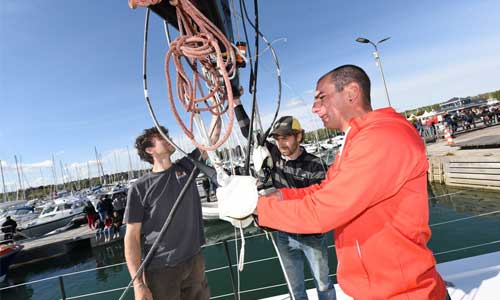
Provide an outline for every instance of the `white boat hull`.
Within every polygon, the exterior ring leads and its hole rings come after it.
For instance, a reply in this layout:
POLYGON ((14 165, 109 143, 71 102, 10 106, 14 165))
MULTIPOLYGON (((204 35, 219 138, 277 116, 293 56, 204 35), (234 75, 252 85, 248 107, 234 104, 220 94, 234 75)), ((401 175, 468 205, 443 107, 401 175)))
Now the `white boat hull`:
POLYGON ((29 238, 41 236, 57 229, 63 227, 69 223, 73 218, 80 214, 74 214, 65 217, 52 220, 48 220, 45 222, 30 226, 21 230, 20 229, 20 234, 29 238))
MULTIPOLYGON (((445 281, 454 285, 448 287, 448 292, 452 300, 486 300, 497 299, 500 292, 500 251, 492 253, 471 257, 443 263, 437 265, 437 269, 445 281)), ((338 284, 334 284, 337 294, 337 300, 350 300, 354 299, 344 293, 338 284)), ((309 300, 318 300, 316 289, 309 289, 307 292, 309 300)), ((264 300, 280 300, 285 299, 289 295, 281 295, 263 299, 264 300)))

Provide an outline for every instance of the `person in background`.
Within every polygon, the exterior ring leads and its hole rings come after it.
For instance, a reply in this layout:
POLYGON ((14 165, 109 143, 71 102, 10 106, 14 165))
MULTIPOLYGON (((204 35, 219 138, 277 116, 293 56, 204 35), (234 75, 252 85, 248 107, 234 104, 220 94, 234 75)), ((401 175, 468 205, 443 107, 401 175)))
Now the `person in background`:
POLYGON ((111 233, 113 230, 113 220, 111 216, 109 216, 105 219, 103 231, 104 236, 104 240, 105 242, 109 242, 111 238, 111 233))
POLYGON ((107 216, 108 209, 106 205, 105 198, 106 200, 106 195, 101 195, 96 206, 97 211, 101 222, 104 222, 107 216))
POLYGON ((112 197, 113 201, 112 199, 113 214, 114 216, 114 212, 118 212, 119 215, 123 217, 124 209, 125 211, 126 199, 126 194, 124 193, 115 193, 112 197))
POLYGON ((14 241, 14 236, 16 232, 17 228, 17 222, 9 216, 7 216, 5 221, 1 226, 1 230, 4 234, 4 241, 8 243, 14 241))
POLYGON ((90 229, 94 229, 94 224, 96 217, 97 213, 91 201, 87 201, 86 205, 83 210, 83 213, 85 213, 88 224, 88 226, 90 229))
POLYGON ((113 213, 112 222, 113 226, 112 230, 113 236, 112 238, 114 239, 119 237, 120 235, 120 228, 122 224, 123 220, 123 218, 121 214, 117 211, 115 210, 113 213))
POLYGON ((95 234, 96 242, 100 242, 98 241, 102 238, 100 237, 104 238, 104 222, 99 219, 97 219, 94 224, 95 232, 95 234))
MULTIPOLYGON (((326 168, 320 158, 307 152, 300 144, 304 138, 304 132, 298 120, 292 116, 284 116, 277 120, 270 134, 276 143, 265 141, 264 145, 270 153, 272 166, 269 170, 272 186, 276 188, 300 188, 321 182, 325 177, 326 168)), ((295 300, 303 300, 308 299, 305 286, 304 265, 307 261, 313 277, 319 300, 332 300, 337 298, 333 283, 329 276, 328 253, 327 236, 321 232, 301 234, 296 231, 283 230, 277 232, 277 245, 283 261, 285 271, 290 281, 291 289, 295 300)), ((239 99, 235 99, 235 113, 243 135, 248 138, 250 121, 239 99)), ((300 223, 300 219, 293 220, 300 223)))
POLYGON ((323 182, 301 189, 283 188, 271 195, 260 197, 256 211, 259 225, 289 232, 308 233, 325 232, 335 229, 335 248, 338 260, 337 279, 343 291, 354 299, 371 300, 397 300, 401 299, 424 300, 444 300, 448 297, 445 284, 436 269, 436 262, 432 252, 427 246, 431 233, 428 223, 429 217, 427 185, 427 174, 428 164, 423 141, 410 123, 392 108, 371 109, 370 81, 364 70, 354 65, 345 65, 334 69, 321 77, 317 82, 312 111, 320 117, 326 128, 342 130, 345 134, 345 140, 323 182))

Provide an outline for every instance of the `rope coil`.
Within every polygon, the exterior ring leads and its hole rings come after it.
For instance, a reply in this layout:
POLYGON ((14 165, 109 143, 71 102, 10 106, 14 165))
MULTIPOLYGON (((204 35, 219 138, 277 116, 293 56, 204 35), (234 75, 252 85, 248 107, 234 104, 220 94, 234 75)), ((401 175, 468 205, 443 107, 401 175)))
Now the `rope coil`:
POLYGON ((195 146, 203 150, 213 151, 223 144, 229 138, 234 122, 233 97, 230 80, 236 74, 236 55, 232 45, 218 28, 212 23, 188 0, 178 0, 176 4, 176 11, 180 36, 172 41, 165 58, 165 69, 169 100, 174 116, 184 132, 195 146), (228 125, 224 134, 219 140, 212 145, 206 145, 196 141, 193 132, 193 121, 196 114, 207 111, 214 115, 221 115, 228 112, 228 125), (170 67, 172 59, 176 70, 176 90, 179 101, 186 112, 190 114, 188 126, 182 120, 174 101, 172 77, 170 73, 170 67), (201 81, 205 82, 208 88, 208 94, 204 97, 201 85, 201 81), (191 79, 183 68, 186 63, 193 73, 191 79), (198 72, 200 67, 203 72, 198 72))

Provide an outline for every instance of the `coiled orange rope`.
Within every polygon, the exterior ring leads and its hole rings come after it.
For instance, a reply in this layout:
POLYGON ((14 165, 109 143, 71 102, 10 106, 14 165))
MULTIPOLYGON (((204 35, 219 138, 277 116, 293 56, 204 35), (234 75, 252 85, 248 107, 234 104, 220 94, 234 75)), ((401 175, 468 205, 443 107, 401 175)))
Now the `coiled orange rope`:
POLYGON ((171 4, 176 5, 176 10, 180 36, 171 42, 170 48, 166 55, 165 62, 165 69, 169 100, 175 117, 184 132, 196 147, 205 150, 215 150, 229 138, 234 121, 233 96, 230 80, 236 71, 236 57, 235 52, 231 44, 218 28, 212 23, 188 0, 171 1, 171 4), (214 145, 206 145, 196 142, 193 133, 193 120, 195 115, 207 111, 215 115, 221 115, 228 112, 228 125, 224 134, 214 145), (177 110, 173 96, 173 85, 169 69, 172 58, 176 69, 176 89, 178 98, 186 112, 190 113, 189 128, 182 120, 177 110), (192 82, 184 70, 183 59, 191 69, 193 75, 192 82), (209 91, 204 97, 200 81, 205 81, 209 91), (197 87, 201 95, 197 97, 197 87), (224 49, 225 53, 223 55, 220 44, 224 49), (199 73, 199 66, 203 72, 199 73))

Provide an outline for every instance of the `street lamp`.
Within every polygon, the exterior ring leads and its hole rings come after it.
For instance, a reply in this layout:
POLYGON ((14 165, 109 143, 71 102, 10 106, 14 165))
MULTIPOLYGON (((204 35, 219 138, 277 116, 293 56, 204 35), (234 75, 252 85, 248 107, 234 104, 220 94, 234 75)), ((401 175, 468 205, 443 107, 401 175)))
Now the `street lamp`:
POLYGON ((369 43, 373 45, 375 49, 373 53, 375 60, 375 62, 380 71, 382 77, 386 95, 389 106, 391 106, 391 104, 385 79, 385 78, 382 67, 379 54, 378 55, 378 50, 377 45, 390 39, 390 37, 385 38, 377 42, 376 44, 365 38, 359 37, 355 40, 360 43, 369 43))

